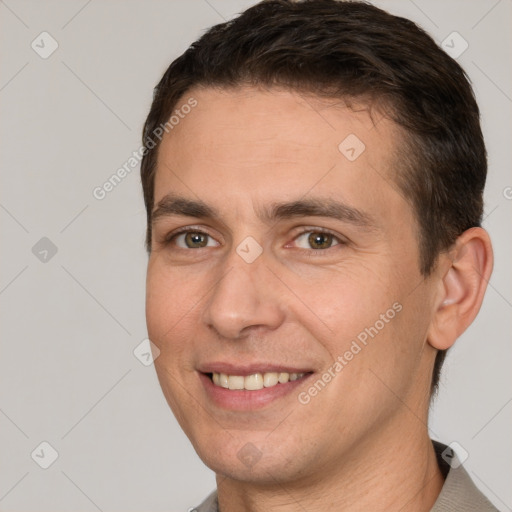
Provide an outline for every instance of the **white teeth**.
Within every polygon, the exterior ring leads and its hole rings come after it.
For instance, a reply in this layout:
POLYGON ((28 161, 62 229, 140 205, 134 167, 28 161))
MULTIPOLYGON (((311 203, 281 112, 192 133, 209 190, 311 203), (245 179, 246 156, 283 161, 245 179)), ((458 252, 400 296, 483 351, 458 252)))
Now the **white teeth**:
POLYGON ((288 373, 280 373, 278 379, 279 383, 285 383, 289 381, 289 377, 290 377, 288 373))
POLYGON ((274 386, 278 383, 279 379, 279 374, 274 372, 269 372, 271 373, 265 373, 263 379, 263 383, 264 387, 270 387, 274 386))
POLYGON ((291 373, 291 374, 284 372, 279 373, 275 372, 268 372, 266 373, 257 373, 246 376, 241 376, 229 375, 222 373, 213 373, 212 376, 213 383, 217 386, 232 390, 258 390, 269 387, 272 387, 278 384, 283 384, 288 382, 297 380, 305 376, 305 373, 291 373))
POLYGON ((221 373, 220 375, 219 373, 219 385, 224 388, 229 388, 228 377, 226 374, 221 373))
POLYGON ((245 380, 243 376, 229 376, 228 379, 229 390, 243 390, 244 388, 244 382, 245 380))
POLYGON ((258 390, 263 388, 264 384, 263 377, 261 373, 255 373, 257 374, 250 375, 245 377, 244 382, 244 388, 247 390, 258 390))

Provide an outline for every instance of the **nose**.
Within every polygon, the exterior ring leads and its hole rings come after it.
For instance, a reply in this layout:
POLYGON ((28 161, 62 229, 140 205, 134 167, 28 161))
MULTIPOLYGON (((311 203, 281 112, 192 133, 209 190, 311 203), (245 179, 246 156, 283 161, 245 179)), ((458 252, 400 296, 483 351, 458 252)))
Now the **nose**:
POLYGON ((248 335, 252 331, 275 330, 281 325, 285 317, 284 305, 279 299, 277 290, 278 284, 275 277, 267 267, 263 255, 250 264, 246 262, 234 251, 222 268, 222 273, 205 305, 202 317, 204 323, 221 337, 225 339, 240 339, 248 335))

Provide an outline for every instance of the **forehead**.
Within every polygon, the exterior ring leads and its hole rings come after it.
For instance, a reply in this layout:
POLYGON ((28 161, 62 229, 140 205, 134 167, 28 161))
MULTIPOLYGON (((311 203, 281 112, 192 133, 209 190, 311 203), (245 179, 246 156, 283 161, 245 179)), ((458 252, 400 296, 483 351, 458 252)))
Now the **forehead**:
POLYGON ((309 94, 278 88, 237 87, 228 89, 210 88, 197 88, 184 95, 175 105, 175 112, 179 112, 193 98, 197 104, 193 110, 186 108, 187 114, 178 119, 176 115, 172 116, 174 122, 179 121, 164 139, 193 137, 200 134, 202 139, 193 141, 198 146, 209 146, 210 150, 225 150, 236 151, 235 143, 245 151, 240 157, 254 157, 256 152, 241 145, 259 143, 258 149, 266 147, 268 152, 279 144, 279 156, 284 152, 303 156, 312 154, 315 148, 331 149, 339 157, 338 145, 348 129, 369 143, 377 142, 384 153, 392 150, 400 131, 394 123, 384 117, 379 105, 370 106, 368 102, 335 98, 322 98, 309 94))
POLYGON ((394 178, 397 161, 397 148, 401 136, 400 129, 376 109, 371 112, 363 103, 348 105, 340 99, 326 99, 287 90, 240 87, 233 89, 198 88, 190 91, 176 104, 175 111, 194 98, 196 106, 181 117, 179 122, 164 136, 159 150, 155 186, 155 204, 170 191, 207 198, 224 205, 235 205, 243 198, 251 198, 252 203, 287 199, 292 200, 311 192, 351 200, 358 197, 368 204, 379 200, 396 201, 399 194, 394 178))

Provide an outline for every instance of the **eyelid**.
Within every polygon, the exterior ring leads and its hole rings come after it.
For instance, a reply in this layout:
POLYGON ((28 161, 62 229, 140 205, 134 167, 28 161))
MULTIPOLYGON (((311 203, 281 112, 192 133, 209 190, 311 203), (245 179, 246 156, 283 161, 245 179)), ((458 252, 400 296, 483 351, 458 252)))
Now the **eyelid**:
MULTIPOLYGON (((319 253, 329 251, 329 249, 333 249, 338 245, 346 245, 350 242, 346 238, 329 229, 316 226, 304 226, 298 229, 300 230, 292 237, 292 242, 305 233, 324 233, 333 236, 339 244, 325 249, 310 249, 296 248, 301 251, 319 253)), ((190 232, 195 233, 200 233, 210 237, 218 243, 220 242, 206 230, 198 226, 190 225, 179 228, 164 236, 162 241, 165 245, 171 243, 175 238, 181 234, 190 232)), ((286 243, 285 247, 288 247, 290 243, 286 243)))
MULTIPOLYGON (((306 233, 323 233, 331 235, 338 241, 340 245, 345 245, 349 243, 348 239, 337 233, 326 228, 317 227, 313 226, 306 226, 301 228, 300 227, 300 231, 294 235, 292 241, 294 241, 300 236, 306 233)), ((321 251, 319 250, 310 249, 316 252, 321 251)), ((327 248, 322 251, 328 250, 327 248)))
POLYGON ((190 232, 195 233, 200 233, 208 236, 215 240, 218 244, 218 240, 207 231, 200 227, 191 225, 193 226, 186 226, 179 228, 164 236, 162 241, 165 244, 171 243, 177 236, 181 234, 190 232))

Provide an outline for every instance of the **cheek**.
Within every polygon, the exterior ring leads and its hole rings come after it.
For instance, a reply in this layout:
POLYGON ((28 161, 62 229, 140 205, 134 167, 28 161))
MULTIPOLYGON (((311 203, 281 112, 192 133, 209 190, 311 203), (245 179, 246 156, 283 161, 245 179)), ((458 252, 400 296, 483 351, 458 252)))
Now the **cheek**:
POLYGON ((187 403, 187 399, 184 395, 183 382, 188 380, 193 371, 190 360, 189 353, 193 345, 190 341, 194 338, 193 328, 194 322, 190 322, 190 315, 195 314, 192 302, 194 294, 190 291, 190 297, 184 294, 185 280, 179 277, 179 273, 176 269, 172 270, 152 255, 148 267, 146 286, 146 320, 149 339, 159 348, 160 353, 155 362, 155 368, 163 393, 180 424, 184 424, 182 405, 187 403))
POLYGON ((193 297, 197 301, 197 293, 193 293, 193 286, 181 277, 178 270, 172 269, 165 265, 156 257, 152 255, 148 267, 146 283, 146 319, 149 338, 164 352, 172 345, 174 354, 180 351, 180 334, 187 325, 186 317, 194 312, 193 297))
POLYGON ((376 373, 393 387, 399 389, 409 382, 409 376, 419 362, 427 320, 421 312, 427 306, 422 296, 422 285, 411 294, 411 283, 415 278, 418 285, 418 275, 399 274, 394 267, 383 265, 381 260, 374 265, 344 267, 324 275, 319 274, 306 279, 297 273, 290 284, 297 296, 302 298, 304 303, 297 303, 295 314, 301 324, 323 347, 327 356, 325 361, 326 365, 342 358, 344 377, 336 380, 337 384, 333 388, 340 386, 352 389, 354 382, 366 382, 365 388, 359 388, 360 395, 366 390, 370 399, 390 392, 375 378, 376 373))
POLYGON ((390 281, 388 277, 389 272, 377 272, 369 266, 345 265, 333 271, 318 273, 305 278, 299 272, 290 278, 290 287, 301 300, 297 305, 296 315, 300 318, 300 322, 318 338, 327 340, 332 345, 330 352, 339 345, 340 351, 349 342, 366 328, 371 326, 392 307, 398 296, 396 283, 390 281))
POLYGON ((146 311, 148 319, 154 325, 161 323, 171 324, 194 308, 194 298, 196 304, 201 296, 198 281, 194 272, 178 267, 172 266, 165 261, 165 254, 152 254, 148 266, 146 282, 146 311))
POLYGON ((149 337, 155 343, 161 348, 163 334, 172 324, 174 313, 175 293, 173 292, 174 288, 168 280, 159 275, 159 272, 155 265, 149 264, 146 282, 146 319, 149 337))

